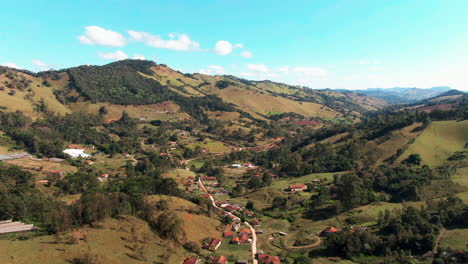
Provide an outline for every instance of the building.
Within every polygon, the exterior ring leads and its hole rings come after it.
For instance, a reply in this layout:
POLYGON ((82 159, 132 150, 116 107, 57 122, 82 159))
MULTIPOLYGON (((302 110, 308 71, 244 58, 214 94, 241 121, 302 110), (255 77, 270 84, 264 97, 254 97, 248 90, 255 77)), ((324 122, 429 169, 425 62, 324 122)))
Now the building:
POLYGON ((234 168, 240 168, 243 166, 240 164, 233 164, 229 167, 234 168))
POLYGON ((213 251, 218 249, 219 247, 222 243, 221 239, 217 238, 213 239, 210 243, 209 242, 208 249, 213 251))
POLYGON ((72 157, 73 158, 87 158, 91 157, 91 155, 84 153, 84 149, 66 149, 62 152, 72 157))
POLYGON ((280 260, 278 256, 272 256, 265 254, 259 254, 258 256, 258 260, 259 264, 281 264, 280 260))
POLYGON ((253 219, 250 223, 254 226, 259 226, 260 225, 260 221, 257 219, 253 219))
POLYGON ((264 233, 263 230, 260 230, 259 229, 255 230, 255 233, 258 234, 263 234, 264 233))
POLYGON ((223 233, 223 237, 226 238, 234 238, 236 235, 237 234, 231 231, 227 231, 223 233))
POLYGON ((240 235, 244 234, 251 235, 251 230, 247 228, 243 229, 239 232, 240 235))
POLYGON ((201 264, 202 260, 195 257, 190 257, 192 258, 186 258, 183 262, 183 264, 201 264))
POLYGON ((233 244, 240 245, 240 238, 239 237, 235 237, 231 239, 230 243, 233 244))
POLYGON ((227 257, 223 256, 217 256, 219 257, 215 257, 213 260, 212 264, 228 264, 228 260, 227 257))
POLYGON ((319 233, 320 236, 327 236, 334 233, 342 231, 341 230, 341 229, 333 227, 328 227, 326 228, 319 233))
POLYGON ((306 185, 300 184, 294 184, 296 185, 291 185, 290 184, 289 189, 291 192, 302 191, 307 190, 308 187, 306 185))
POLYGON ((240 234, 239 237, 239 241, 241 244, 250 243, 253 241, 250 239, 250 235, 246 234, 240 234))
POLYGON ((25 232, 32 231, 36 230, 36 227, 32 224, 25 224, 21 222, 14 222, 11 220, 7 220, 3 221, 0 221, 0 234, 12 233, 21 232, 25 232))
POLYGON ((236 264, 247 264, 250 263, 246 260, 237 260, 236 264))

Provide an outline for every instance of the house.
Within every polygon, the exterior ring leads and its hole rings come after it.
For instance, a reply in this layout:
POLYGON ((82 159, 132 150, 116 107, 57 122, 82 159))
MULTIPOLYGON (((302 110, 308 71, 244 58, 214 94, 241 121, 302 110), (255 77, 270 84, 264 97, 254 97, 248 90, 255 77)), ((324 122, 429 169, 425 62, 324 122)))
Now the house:
POLYGON ((219 257, 215 257, 213 260, 212 264, 228 264, 228 260, 227 257, 223 256, 217 256, 219 257))
POLYGON ((286 236, 289 234, 285 232, 278 232, 278 234, 280 234, 282 236, 286 236))
POLYGON ((237 260, 236 264, 247 264, 250 263, 246 260, 237 260))
POLYGON ((334 233, 342 231, 341 230, 341 229, 333 227, 328 227, 326 228, 319 233, 320 236, 327 236, 334 233))
POLYGON ((259 226, 260 225, 260 221, 257 219, 253 219, 250 223, 254 226, 259 226))
POLYGON ((103 173, 105 174, 101 174, 100 177, 103 178, 108 178, 109 176, 109 174, 103 173))
POLYGON ((129 157, 131 155, 128 153, 123 153, 122 155, 125 157, 129 157))
POLYGON ((259 264, 281 264, 280 260, 278 256, 272 256, 265 254, 259 254, 258 256, 258 260, 259 264))
POLYGON ((233 244, 240 245, 240 238, 239 237, 235 237, 231 239, 230 243, 233 244))
POLYGON ((239 232, 240 235, 245 234, 251 235, 251 230, 247 228, 243 229, 239 232))
POLYGON ((86 160, 85 163, 89 165, 95 164, 94 163, 94 161, 90 160, 86 160))
POLYGON ((234 168, 240 168, 243 166, 240 164, 231 164, 231 166, 229 167, 234 168))
POLYGON ((218 249, 222 242, 221 240, 222 239, 217 238, 213 239, 210 243, 209 242, 208 249, 213 251, 218 249))
POLYGON ((231 231, 227 231, 223 233, 223 237, 226 238, 234 238, 236 235, 237 234, 231 231))
POLYGON ((250 235, 246 234, 240 234, 239 236, 239 240, 241 244, 250 243, 253 241, 250 239, 250 235))
POLYGON ((251 163, 248 163, 244 164, 244 167, 251 169, 256 167, 251 163))
POLYGON ((218 202, 218 205, 223 208, 229 205, 227 201, 222 201, 218 202))
POLYGON ((290 184, 289 189, 291 192, 302 191, 307 190, 308 187, 306 185, 300 184, 294 184, 296 185, 291 185, 290 184))
POLYGON ((61 170, 54 170, 50 171, 51 174, 60 175, 64 174, 63 173, 63 171, 61 170))
POLYGON ((258 229, 254 232, 257 234, 263 234, 263 230, 258 230, 258 229))
POLYGON ((204 198, 209 198, 210 196, 210 194, 206 193, 202 195, 200 195, 204 198))
POLYGON ((192 258, 186 258, 183 262, 183 264, 201 264, 201 262, 202 260, 195 257, 190 257, 192 258))
POLYGON ((253 216, 255 214, 253 212, 246 210, 243 211, 244 215, 245 215, 249 217, 253 216))
POLYGON ((204 175, 203 180, 208 181, 217 181, 217 178, 214 176, 205 176, 204 175))

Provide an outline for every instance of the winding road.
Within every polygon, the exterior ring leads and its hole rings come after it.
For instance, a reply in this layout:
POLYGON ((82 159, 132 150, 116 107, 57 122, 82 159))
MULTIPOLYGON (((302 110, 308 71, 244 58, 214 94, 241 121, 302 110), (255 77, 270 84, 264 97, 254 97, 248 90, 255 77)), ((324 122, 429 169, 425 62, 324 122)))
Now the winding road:
MULTIPOLYGON (((258 260, 255 257, 257 253, 257 236, 254 228, 247 221, 243 222, 248 226, 251 231, 252 235, 252 239, 251 248, 253 264, 258 264, 258 260)), ((209 195, 209 198, 213 206, 218 209, 221 210, 229 215, 233 217, 234 220, 240 221, 240 218, 236 216, 230 212, 225 211, 225 210, 217 205, 213 197, 208 191, 201 180, 201 178, 199 178, 198 182, 201 188, 205 193, 209 195)))

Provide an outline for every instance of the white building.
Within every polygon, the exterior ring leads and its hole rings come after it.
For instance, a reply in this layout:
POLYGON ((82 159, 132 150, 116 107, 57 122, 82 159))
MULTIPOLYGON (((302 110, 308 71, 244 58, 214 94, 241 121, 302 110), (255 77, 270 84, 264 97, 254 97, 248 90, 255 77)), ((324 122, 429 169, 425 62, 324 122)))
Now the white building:
POLYGON ((77 158, 81 157, 82 158, 87 158, 92 156, 83 152, 85 151, 82 149, 66 149, 63 151, 66 155, 67 154, 73 158, 77 158))

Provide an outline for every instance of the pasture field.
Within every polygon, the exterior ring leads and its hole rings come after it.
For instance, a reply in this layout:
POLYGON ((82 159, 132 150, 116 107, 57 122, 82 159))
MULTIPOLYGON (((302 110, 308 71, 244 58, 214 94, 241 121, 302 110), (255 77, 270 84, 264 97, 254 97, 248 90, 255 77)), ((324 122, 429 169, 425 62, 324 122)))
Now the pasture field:
POLYGON ((468 141, 468 120, 462 121, 434 121, 420 134, 397 161, 401 161, 407 158, 411 154, 417 153, 421 155, 423 164, 426 164, 432 167, 442 165, 454 152, 463 150, 465 145, 468 141))
POLYGON ((2 254, 0 254, 0 263, 13 263, 17 264, 40 263, 61 264, 70 263, 75 258, 82 257, 88 253, 95 256, 102 263, 115 263, 119 264, 134 263, 141 263, 143 262, 132 257, 133 251, 132 249, 133 243, 129 241, 131 236, 131 230, 133 227, 140 242, 137 243, 144 245, 143 254, 147 263, 181 263, 186 256, 190 256, 190 253, 178 245, 160 238, 151 231, 147 223, 139 219, 129 216, 124 216, 119 219, 109 218, 99 223, 100 228, 94 228, 84 227, 79 230, 86 232, 86 240, 78 243, 79 244, 68 243, 71 239, 70 232, 64 233, 58 238, 51 235, 32 237, 26 240, 18 240, 0 239, 0 248, 2 248, 2 254))

